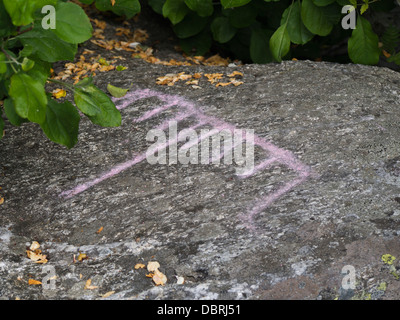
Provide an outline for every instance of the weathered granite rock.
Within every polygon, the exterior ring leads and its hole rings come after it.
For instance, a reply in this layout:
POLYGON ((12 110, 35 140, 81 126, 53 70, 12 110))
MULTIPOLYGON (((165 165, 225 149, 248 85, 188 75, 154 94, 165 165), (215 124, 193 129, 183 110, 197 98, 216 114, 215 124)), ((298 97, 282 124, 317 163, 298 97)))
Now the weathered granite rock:
POLYGON ((382 254, 400 255, 400 74, 384 68, 298 61, 267 65, 248 65, 233 67, 173 67, 150 65, 135 60, 130 62, 129 70, 98 75, 94 81, 104 90, 108 83, 122 87, 133 86, 128 96, 117 101, 124 121, 120 128, 100 128, 83 119, 77 146, 69 150, 48 141, 35 124, 6 128, 6 135, 0 142, 0 194, 5 200, 0 207, 0 296, 6 299, 100 299, 104 293, 116 291, 106 299, 345 299, 353 298, 399 299, 399 285, 396 276, 397 259, 391 266, 382 262, 382 254), (152 142, 146 141, 146 134, 169 119, 178 119, 178 128, 253 129, 255 136, 255 170, 247 176, 237 176, 234 164, 182 164, 150 164, 144 156, 152 142), (156 86, 156 78, 169 73, 221 73, 225 76, 235 70, 243 73, 243 85, 218 87, 201 78, 198 90, 180 80, 173 86, 156 86), (155 286, 144 269, 135 270, 134 265, 157 260, 169 281, 163 286, 155 286), (34 241, 38 241, 49 262, 44 265, 36 264, 27 258, 25 250, 34 241), (342 286, 344 265, 354 267, 356 282, 354 290, 342 286), (56 285, 47 289, 39 285, 27 285, 30 278, 56 285), (80 252, 87 254, 88 259, 76 261, 80 252), (92 289, 84 289, 87 279, 92 279, 92 289), (185 278, 184 284, 177 284, 176 276, 185 278))

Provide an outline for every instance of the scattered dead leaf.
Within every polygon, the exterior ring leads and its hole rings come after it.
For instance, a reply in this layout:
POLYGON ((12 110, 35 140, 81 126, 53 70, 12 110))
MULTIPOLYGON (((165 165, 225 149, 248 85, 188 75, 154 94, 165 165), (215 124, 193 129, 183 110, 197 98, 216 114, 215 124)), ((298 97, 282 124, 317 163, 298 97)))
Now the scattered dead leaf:
POLYGON ((40 248, 40 244, 36 241, 33 241, 30 247, 26 251, 28 258, 32 260, 34 262, 40 264, 44 264, 48 262, 46 255, 42 254, 41 250, 38 248, 40 248))
POLYGON ((243 76, 243 73, 238 71, 233 71, 232 73, 227 75, 228 77, 243 76))
POLYGON ((96 232, 98 234, 100 234, 104 228, 103 227, 102 225, 96 232))
POLYGON ((167 277, 161 272, 157 269, 156 269, 152 278, 153 282, 158 286, 158 285, 162 285, 163 287, 167 281, 167 277))
POLYGON ((88 279, 85 284, 84 289, 85 290, 93 290, 98 288, 98 286, 91 285, 92 280, 90 279, 88 279))
POLYGON ((114 291, 110 291, 106 293, 101 296, 102 298, 106 298, 114 294, 116 292, 114 291))
POLYGON ((177 280, 177 284, 184 284, 185 280, 184 278, 180 276, 176 276, 177 280))
POLYGON ((80 252, 78 256, 77 260, 81 262, 82 261, 88 259, 88 258, 87 254, 83 253, 80 252))
POLYGON ((216 84, 216 87, 223 86, 227 86, 231 84, 231 82, 224 83, 220 82, 216 84))
POLYGON ((147 267, 145 265, 141 263, 137 263, 134 267, 135 270, 141 269, 147 267))
POLYGON ((149 272, 153 272, 159 268, 160 266, 160 264, 156 261, 150 261, 149 263, 148 261, 147 269, 149 272))
POLYGON ((62 89, 56 89, 52 91, 52 94, 55 99, 59 99, 66 96, 66 90, 62 89))
POLYGON ((39 281, 34 279, 29 279, 28 281, 28 285, 40 285, 43 283, 39 281))

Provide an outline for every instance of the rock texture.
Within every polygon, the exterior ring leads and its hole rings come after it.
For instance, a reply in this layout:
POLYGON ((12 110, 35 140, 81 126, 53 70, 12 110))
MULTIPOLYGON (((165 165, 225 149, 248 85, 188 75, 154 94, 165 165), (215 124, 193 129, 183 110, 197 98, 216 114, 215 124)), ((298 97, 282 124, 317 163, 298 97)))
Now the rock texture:
POLYGON ((115 101, 121 112, 124 124, 118 128, 101 128, 82 119, 78 145, 70 151, 47 140, 35 124, 25 124, 20 127, 6 126, 6 135, 0 142, 0 194, 5 200, 0 207, 0 296, 5 299, 258 299, 398 299, 400 290, 397 273, 398 259, 391 266, 381 260, 383 254, 400 255, 400 74, 385 68, 293 61, 280 64, 221 67, 174 67, 151 65, 133 59, 126 71, 98 75, 94 81, 104 90, 108 83, 121 87, 133 86, 127 96, 115 101), (144 156, 151 143, 145 139, 150 129, 161 128, 168 134, 166 123, 172 119, 178 120, 178 129, 253 129, 255 137, 255 171, 249 175, 238 176, 234 164, 198 164, 150 164, 144 156), (221 73, 226 77, 235 70, 243 73, 241 86, 216 86, 202 77, 196 88, 179 81, 173 86, 157 86, 156 79, 167 74, 221 73), (145 269, 134 269, 137 263, 146 264, 156 260, 169 281, 162 286, 156 286, 145 269), (38 241, 48 260, 46 264, 36 264, 25 254, 32 241, 38 241), (344 266, 354 267, 356 283, 353 289, 342 285, 344 266), (27 284, 31 278, 53 286, 27 284), (177 283, 177 277, 184 277, 184 284, 177 283), (101 295, 114 291, 106 298, 101 295))

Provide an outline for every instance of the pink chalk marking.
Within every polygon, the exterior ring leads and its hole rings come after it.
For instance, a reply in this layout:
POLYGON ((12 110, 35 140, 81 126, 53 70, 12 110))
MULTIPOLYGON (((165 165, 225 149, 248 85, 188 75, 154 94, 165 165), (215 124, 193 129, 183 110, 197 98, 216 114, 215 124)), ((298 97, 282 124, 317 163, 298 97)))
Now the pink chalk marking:
MULTIPOLYGON (((278 147, 261 137, 254 135, 254 145, 260 147, 268 153, 269 157, 260 163, 251 171, 237 176, 244 179, 252 176, 258 172, 270 167, 274 163, 278 163, 283 164, 297 173, 299 177, 286 183, 275 191, 262 198, 256 200, 254 206, 245 213, 239 216, 243 223, 251 230, 255 231, 254 221, 256 217, 281 197, 309 178, 312 173, 310 167, 301 162, 289 151, 278 147)), ((174 118, 166 120, 156 127, 162 130, 167 129, 169 121, 174 121, 178 122, 190 117, 193 117, 198 123, 189 128, 193 129, 208 123, 215 129, 209 132, 219 132, 225 129, 233 131, 238 128, 233 125, 215 117, 207 115, 204 113, 191 102, 179 96, 165 94, 148 89, 139 89, 128 92, 124 97, 113 99, 119 110, 123 110, 134 102, 142 99, 154 97, 163 102, 161 106, 147 112, 140 117, 132 120, 137 123, 151 118, 160 113, 174 106, 181 110, 174 118)), ((143 152, 132 159, 117 165, 97 178, 78 185, 71 189, 61 193, 59 197, 70 198, 79 194, 103 181, 113 177, 139 163, 146 159, 146 152, 143 152)), ((155 152, 160 151, 177 142, 177 138, 156 148, 155 152)), ((197 139, 198 143, 210 135, 205 135, 197 139)), ((188 144, 184 148, 191 148, 188 144)))
POLYGON ((253 175, 257 172, 265 169, 269 167, 275 162, 278 160, 277 158, 273 157, 271 157, 262 162, 253 168, 253 170, 249 171, 246 172, 238 175, 239 178, 246 178, 253 175))
POLYGON ((146 154, 141 154, 136 156, 131 160, 119 164, 114 167, 109 171, 97 178, 87 182, 79 185, 72 189, 61 193, 60 196, 66 198, 70 198, 78 194, 103 181, 116 175, 138 163, 146 159, 146 154))

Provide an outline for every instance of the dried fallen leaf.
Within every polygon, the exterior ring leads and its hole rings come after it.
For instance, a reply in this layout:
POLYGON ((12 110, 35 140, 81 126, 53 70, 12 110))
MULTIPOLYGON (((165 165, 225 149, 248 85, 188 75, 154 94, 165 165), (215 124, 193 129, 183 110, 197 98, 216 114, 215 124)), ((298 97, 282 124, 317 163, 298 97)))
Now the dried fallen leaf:
POLYGON ((233 79, 232 81, 231 79, 231 82, 234 86, 238 86, 244 83, 244 82, 233 79))
POLYGON ((228 77, 234 77, 238 75, 239 76, 243 76, 243 73, 242 73, 238 71, 234 71, 230 74, 228 74, 228 77))
POLYGON ((66 90, 62 89, 56 89, 52 91, 52 94, 54 98, 59 99, 66 96, 66 90))
POLYGON ((97 287, 99 286, 95 286, 91 285, 92 280, 90 279, 88 279, 85 284, 84 289, 87 290, 91 290, 99 288, 97 287))
POLYGON ((0 205, 4 203, 4 198, 0 197, 0 205))
POLYGON ((28 281, 28 285, 40 285, 43 283, 39 281, 38 280, 30 279, 29 279, 28 281))
POLYGON ((149 272, 153 272, 159 268, 160 266, 160 264, 156 261, 150 261, 149 263, 148 261, 147 269, 149 272))
POLYGON ((36 241, 33 241, 30 247, 28 248, 32 251, 34 251, 40 248, 40 244, 36 241))
POLYGON ((177 280, 177 284, 184 284, 185 281, 183 277, 180 276, 176 276, 177 280))
POLYGON ((231 82, 224 83, 220 82, 216 84, 216 87, 223 86, 227 86, 231 84, 231 82))
POLYGON ((152 279, 156 285, 164 285, 167 281, 167 277, 161 272, 157 269, 156 269, 152 278, 152 279))
POLYGON ((141 263, 137 263, 134 267, 134 269, 138 270, 139 269, 145 268, 146 266, 145 265, 141 263))
POLYGON ((87 254, 83 253, 79 253, 78 258, 77 260, 81 262, 82 261, 88 259, 88 258, 87 254))
POLYGON ((46 255, 42 254, 40 249, 40 245, 37 241, 33 241, 29 249, 27 250, 26 251, 28 258, 32 260, 34 262, 40 264, 44 264, 48 262, 47 258, 46 260, 46 255))
POLYGON ((110 296, 116 292, 114 291, 110 291, 106 293, 101 296, 102 298, 106 298, 110 296))
POLYGON ((102 232, 103 228, 103 226, 99 228, 96 232, 98 234, 100 234, 102 232))

